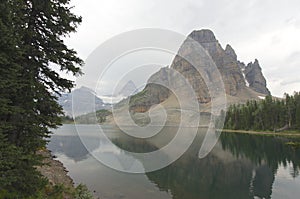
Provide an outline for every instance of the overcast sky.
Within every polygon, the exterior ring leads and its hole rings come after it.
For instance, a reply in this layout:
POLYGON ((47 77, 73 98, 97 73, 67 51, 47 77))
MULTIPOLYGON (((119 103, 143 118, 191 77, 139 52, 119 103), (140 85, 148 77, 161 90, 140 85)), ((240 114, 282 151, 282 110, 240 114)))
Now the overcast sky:
POLYGON ((93 50, 103 42, 110 38, 123 32, 141 28, 160 28, 172 30, 182 34, 187 35, 193 30, 198 29, 207 28, 212 30, 223 47, 228 43, 234 48, 239 60, 246 63, 258 59, 268 83, 268 87, 273 95, 282 96, 284 92, 292 93, 294 91, 300 91, 300 0, 249 0, 245 1, 237 0, 182 0, 178 1, 170 0, 72 0, 70 3, 76 7, 72 10, 83 17, 83 22, 78 28, 77 33, 71 34, 71 37, 66 40, 67 44, 76 50, 83 59, 86 59, 93 50))

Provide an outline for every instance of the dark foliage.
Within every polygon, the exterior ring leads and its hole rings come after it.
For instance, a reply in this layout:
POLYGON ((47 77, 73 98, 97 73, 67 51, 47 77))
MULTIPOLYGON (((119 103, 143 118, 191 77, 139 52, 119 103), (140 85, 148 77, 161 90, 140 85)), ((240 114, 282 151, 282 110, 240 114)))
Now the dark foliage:
POLYGON ((44 187, 46 183, 44 178, 36 171, 35 167, 41 164, 41 158, 35 152, 44 147, 46 143, 45 138, 49 137, 50 132, 49 128, 56 128, 60 123, 61 108, 57 103, 55 94, 61 91, 70 90, 73 86, 73 82, 63 78, 54 70, 54 66, 58 67, 61 71, 69 72, 75 75, 80 74, 80 67, 82 60, 76 56, 76 52, 65 45, 62 39, 70 33, 75 31, 77 24, 81 23, 81 18, 72 14, 69 4, 69 0, 0 0, 0 7, 0 121, 0 193, 6 193, 5 198, 22 198, 33 197, 36 192, 44 187))
POLYGON ((230 106, 227 112, 225 123, 225 128, 229 129, 246 130, 266 130, 277 131, 290 129, 295 130, 300 130, 300 93, 295 92, 293 96, 286 94, 284 99, 275 99, 270 96, 266 96, 265 100, 257 101, 249 101, 245 104, 234 105, 230 106))

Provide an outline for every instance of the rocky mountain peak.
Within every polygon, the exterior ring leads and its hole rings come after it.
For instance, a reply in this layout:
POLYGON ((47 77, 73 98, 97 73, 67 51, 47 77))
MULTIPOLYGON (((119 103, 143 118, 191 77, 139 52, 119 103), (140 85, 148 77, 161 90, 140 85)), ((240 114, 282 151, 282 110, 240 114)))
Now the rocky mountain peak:
POLYGON ((233 48, 228 44, 227 44, 225 49, 225 53, 229 56, 233 58, 235 60, 237 60, 237 56, 233 48))
MULTIPOLYGON (((187 38, 179 49, 178 54, 188 57, 196 61, 194 66, 179 55, 175 56, 170 68, 180 73, 190 84, 194 90, 197 98, 199 102, 205 104, 211 101, 210 93, 206 84, 202 76, 204 74, 199 74, 195 67, 205 67, 206 74, 209 80, 213 82, 217 79, 217 75, 221 74, 224 84, 225 91, 227 95, 232 97, 237 101, 241 98, 254 98, 260 95, 269 95, 270 93, 266 86, 266 81, 262 73, 261 69, 257 60, 251 63, 246 66, 241 62, 237 60, 237 56, 233 48, 228 44, 224 50, 220 44, 211 30, 206 29, 202 30, 195 30, 188 36, 199 43, 210 57, 204 56, 195 51, 192 45, 195 45, 187 38), (212 60, 217 68, 219 73, 207 67, 212 60)), ((171 92, 167 89, 161 86, 152 84, 149 81, 143 92, 145 95, 138 97, 142 100, 132 100, 131 106, 133 111, 140 110, 146 111, 154 104, 160 103, 165 100, 170 96, 171 92)), ((155 80, 171 86, 175 88, 181 88, 182 84, 175 75, 171 74, 169 68, 163 68, 152 76, 149 80, 155 80)))
POLYGON ((118 95, 126 96, 126 97, 134 94, 137 90, 136 86, 132 80, 129 80, 121 89, 118 93, 118 95))
MULTIPOLYGON (((229 45, 226 46, 225 51, 222 47, 211 30, 204 29, 204 30, 193 31, 190 35, 194 40, 198 41, 200 45, 204 48, 212 60, 219 70, 222 75, 226 92, 228 95, 236 96, 239 90, 245 87, 245 80, 242 73, 237 60, 237 56, 233 48, 229 45)), ((192 66, 184 62, 184 60, 179 60, 175 58, 171 67, 180 72, 185 76, 189 76, 190 81, 192 85, 195 85, 195 89, 199 96, 200 102, 206 103, 210 100, 208 91, 201 76, 197 76, 192 66), (191 74, 194 74, 192 78, 191 74)), ((182 51, 186 53, 184 54, 194 58, 202 55, 197 54, 193 49, 189 47, 188 42, 187 45, 181 45, 186 47, 186 49, 179 48, 182 51)), ((199 59, 199 63, 203 61, 203 59, 199 59)), ((210 74, 212 76, 214 75, 210 74)))
POLYGON ((257 59, 256 58, 254 62, 250 62, 245 68, 244 72, 246 80, 249 82, 249 86, 255 91, 266 95, 270 95, 270 92, 266 86, 266 80, 262 73, 262 70, 259 63, 257 59))
POLYGON ((93 90, 85 86, 82 86, 78 89, 73 90, 76 92, 82 91, 80 92, 86 92, 95 93, 93 90))
POLYGON ((104 103, 102 99, 99 98, 93 90, 87 87, 83 86, 77 89, 76 89, 69 93, 64 93, 59 97, 58 98, 58 102, 63 108, 65 115, 70 116, 76 116, 92 112, 96 110, 105 109, 110 108, 110 104, 104 103), (75 100, 76 102, 74 106, 73 107, 74 101, 75 100))
POLYGON ((216 39, 215 35, 214 34, 211 30, 205 29, 201 29, 203 30, 195 30, 191 33, 190 33, 189 37, 200 43, 219 42, 216 39))

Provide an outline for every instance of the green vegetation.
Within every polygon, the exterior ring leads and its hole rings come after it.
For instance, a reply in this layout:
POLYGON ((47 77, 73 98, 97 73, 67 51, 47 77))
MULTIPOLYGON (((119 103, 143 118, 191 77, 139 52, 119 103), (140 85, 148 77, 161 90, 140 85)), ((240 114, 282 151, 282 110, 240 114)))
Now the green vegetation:
POLYGON ((257 131, 249 130, 238 130, 226 129, 222 129, 222 132, 227 133, 232 133, 245 134, 249 134, 259 136, 269 136, 274 137, 274 136, 291 137, 298 137, 300 136, 300 132, 292 131, 288 130, 279 132, 269 131, 263 131, 255 130, 257 131))
POLYGON ((65 124, 73 124, 74 122, 74 120, 69 116, 61 116, 60 118, 62 123, 65 124))
POLYGON ((274 99, 270 96, 267 96, 264 100, 258 101, 249 101, 245 104, 233 105, 229 107, 226 117, 224 127, 227 129, 242 130, 265 131, 271 131, 276 132, 289 130, 292 133, 300 130, 300 93, 295 92, 293 96, 286 94, 284 99, 274 99))
MULTIPOLYGON (((93 199, 93 195, 89 191, 85 185, 80 184, 75 188, 68 188, 61 184, 52 186, 53 185, 48 184, 42 190, 38 190, 36 194, 27 198, 32 199, 56 199, 65 198, 84 199, 93 199)), ((11 193, 9 193, 5 190, 1 190, 0 193, 0 198, 13 198, 11 193)))
POLYGON ((300 142, 294 142, 290 141, 292 142, 286 142, 286 146, 287 145, 291 146, 295 148, 300 148, 300 142))
MULTIPOLYGON (((0 190, 1 198, 39 198, 45 196, 40 192, 46 189, 49 185, 48 181, 37 171, 36 166, 41 165, 43 158, 35 152, 39 149, 45 147, 48 138, 51 132, 48 130, 57 127, 61 122, 62 109, 58 104, 56 94, 62 91, 69 90, 74 86, 73 82, 67 79, 62 78, 54 69, 54 67, 61 71, 75 75, 81 74, 79 66, 83 63, 74 50, 69 48, 64 44, 63 40, 69 33, 74 32, 81 19, 73 14, 69 5, 70 0, 49 0, 45 1, 37 0, 15 0, 13 1, 0 1, 0 8, 0 123, 0 190)), ((58 191, 60 187, 53 187, 54 192, 58 191)))
POLYGON ((135 105, 136 103, 140 103, 145 100, 146 97, 147 99, 147 94, 148 90, 146 89, 142 90, 142 91, 137 93, 134 95, 130 96, 129 106, 135 105))
POLYGON ((95 112, 97 113, 89 113, 84 115, 78 116, 75 119, 76 123, 83 124, 89 124, 104 123, 106 121, 106 117, 112 114, 111 111, 102 109, 103 110, 99 110, 95 112), (96 116, 96 121, 95 118, 95 114, 96 116))
POLYGON ((73 193, 74 198, 77 199, 92 199, 93 197, 91 193, 89 191, 85 185, 79 184, 75 189, 75 191, 73 193))

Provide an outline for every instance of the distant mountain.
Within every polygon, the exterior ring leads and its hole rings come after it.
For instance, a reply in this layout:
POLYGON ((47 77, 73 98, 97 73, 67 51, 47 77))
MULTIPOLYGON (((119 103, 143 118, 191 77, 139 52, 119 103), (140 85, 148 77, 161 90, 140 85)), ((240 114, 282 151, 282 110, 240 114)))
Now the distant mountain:
POLYGON ((127 97, 136 93, 137 92, 137 88, 133 81, 131 81, 131 80, 127 82, 119 92, 118 95, 121 96, 127 97))
POLYGON ((83 86, 83 87, 74 90, 70 93, 63 93, 58 99, 58 103, 62 106, 64 111, 67 116, 77 116, 89 113, 94 112, 101 109, 109 109, 112 105, 108 103, 104 103, 103 100, 98 97, 97 96, 95 92, 89 88, 83 86), (73 98, 75 99, 76 97, 76 107, 72 107, 73 98))
MULTIPOLYGON (((228 103, 236 103, 245 101, 249 99, 257 99, 271 94, 266 85, 266 81, 262 73, 261 68, 257 60, 246 65, 238 60, 234 49, 228 44, 224 50, 211 30, 204 29, 202 30, 193 31, 184 42, 179 49, 178 54, 198 60, 197 66, 201 66, 209 62, 205 56, 197 54, 194 49, 190 38, 199 43, 214 62, 223 79, 226 94, 228 103)), ((130 106, 130 110, 134 112, 146 112, 152 105, 161 103, 168 104, 169 99, 174 95, 165 87, 156 84, 152 84, 153 80, 160 80, 157 82, 164 82, 164 84, 177 88, 181 87, 181 82, 170 71, 169 67, 165 67, 160 70, 151 76, 144 90, 131 98, 130 106)), ((172 69, 177 71, 187 79, 189 83, 193 88, 200 104, 208 104, 211 100, 211 96, 202 76, 198 72, 190 63, 180 56, 176 55, 170 67, 172 69)), ((216 80, 217 73, 211 68, 206 66, 205 70, 208 77, 212 82, 216 80)))
POLYGON ((103 101, 111 104, 115 104, 118 103, 128 97, 135 94, 139 91, 140 91, 136 86, 132 80, 129 80, 121 89, 117 89, 115 93, 114 91, 114 94, 110 94, 102 95, 100 96, 103 101))

